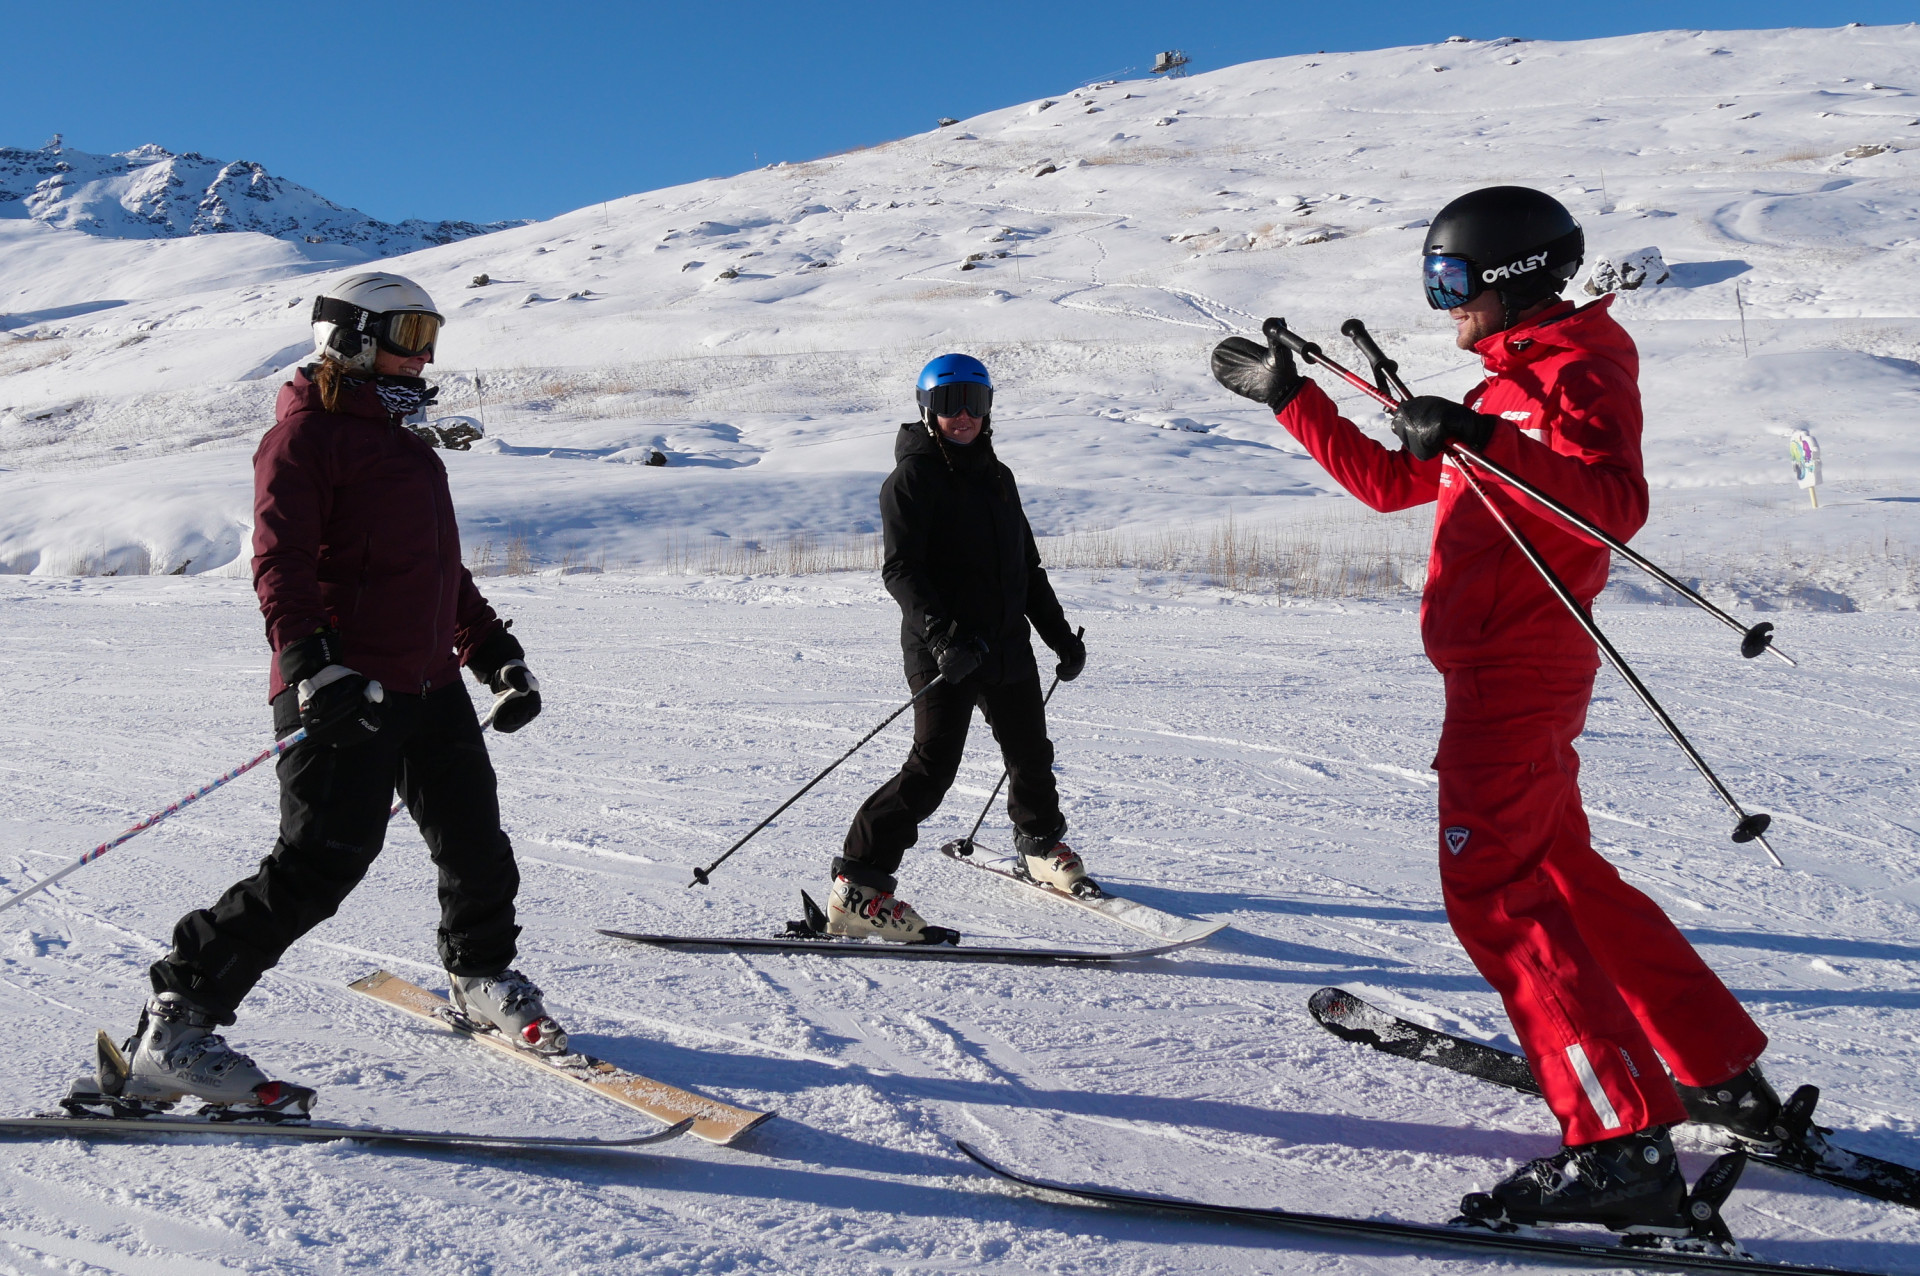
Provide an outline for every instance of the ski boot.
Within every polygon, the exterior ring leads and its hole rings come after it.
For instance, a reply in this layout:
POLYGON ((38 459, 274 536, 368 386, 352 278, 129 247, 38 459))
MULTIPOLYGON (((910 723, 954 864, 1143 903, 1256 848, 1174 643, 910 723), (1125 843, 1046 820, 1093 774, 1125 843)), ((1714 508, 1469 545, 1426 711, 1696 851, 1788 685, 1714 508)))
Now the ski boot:
POLYGON ((452 1002, 458 1013, 479 1028, 496 1030, 518 1046, 543 1055, 559 1055, 567 1053, 568 1037, 564 1029, 547 1013, 540 988, 518 970, 508 969, 488 975, 463 976, 449 973, 452 1002))
POLYGON ((947 928, 927 925, 911 906, 893 896, 891 881, 885 889, 854 882, 843 874, 835 877, 826 912, 825 935, 855 938, 876 936, 885 941, 911 944, 958 943, 958 933, 947 928))
POLYGON ((1057 836, 1038 838, 1017 831, 1014 840, 1017 853, 1016 873, 1028 880, 1083 898, 1098 899, 1103 892, 1096 882, 1088 876, 1079 855, 1057 836))
POLYGON ((205 1101, 199 1113, 216 1119, 304 1120, 317 1094, 312 1089, 269 1079, 249 1057, 233 1049, 214 1029, 221 1017, 172 991, 157 994, 146 1004, 134 1035, 120 1048, 102 1031, 97 1039, 98 1071, 93 1091, 80 1081, 62 1104, 77 1115, 89 1110, 114 1116, 135 1117, 169 1110, 182 1099, 193 1098, 205 1101))
POLYGON ((1656 1126, 1637 1133, 1584 1145, 1563 1147, 1556 1155, 1531 1161, 1488 1192, 1468 1194, 1461 1203, 1461 1223, 1507 1232, 1520 1227, 1591 1222, 1613 1230, 1657 1237, 1685 1237, 1694 1229, 1688 1211, 1688 1189, 1665 1126, 1656 1126))
POLYGON ((1789 1140, 1792 1133, 1783 1119, 1784 1111, 1781 1099, 1756 1064, 1714 1086, 1694 1087, 1675 1083, 1690 1121, 1720 1127, 1740 1140, 1768 1151, 1777 1149, 1789 1140))

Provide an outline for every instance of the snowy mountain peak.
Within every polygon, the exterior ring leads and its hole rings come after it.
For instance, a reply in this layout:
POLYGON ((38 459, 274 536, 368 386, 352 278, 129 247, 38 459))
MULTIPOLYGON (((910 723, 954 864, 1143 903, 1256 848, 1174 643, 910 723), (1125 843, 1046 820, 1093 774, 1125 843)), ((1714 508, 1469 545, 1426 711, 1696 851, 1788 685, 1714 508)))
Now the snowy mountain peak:
POLYGON ((390 256, 523 224, 410 220, 393 225, 337 204, 248 160, 225 162, 192 151, 176 154, 152 143, 112 155, 98 155, 63 146, 58 138, 38 149, 0 148, 0 217, 30 218, 55 227, 111 238, 156 239, 250 231, 289 241, 346 246, 373 256, 390 256))

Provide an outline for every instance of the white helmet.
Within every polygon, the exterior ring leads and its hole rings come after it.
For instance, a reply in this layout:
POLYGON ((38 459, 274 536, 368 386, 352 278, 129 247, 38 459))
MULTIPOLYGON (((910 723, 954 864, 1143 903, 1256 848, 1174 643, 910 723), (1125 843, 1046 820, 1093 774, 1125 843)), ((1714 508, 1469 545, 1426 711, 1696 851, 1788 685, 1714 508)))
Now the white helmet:
POLYGON ((379 348, 405 357, 432 350, 444 319, 425 290, 404 276, 384 272, 363 272, 346 277, 324 294, 315 298, 311 314, 316 345, 315 356, 333 358, 353 374, 372 376, 379 348))

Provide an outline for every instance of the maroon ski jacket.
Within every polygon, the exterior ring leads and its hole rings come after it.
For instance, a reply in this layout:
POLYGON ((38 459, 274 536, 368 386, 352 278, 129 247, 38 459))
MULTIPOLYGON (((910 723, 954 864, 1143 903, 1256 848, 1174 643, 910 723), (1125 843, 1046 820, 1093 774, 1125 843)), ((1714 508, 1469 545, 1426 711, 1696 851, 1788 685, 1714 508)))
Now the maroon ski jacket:
MULTIPOLYGON (((279 392, 275 422, 256 450, 252 572, 270 643, 276 654, 289 643, 333 624, 341 631, 344 664, 398 692, 422 693, 454 681, 471 650, 499 623, 461 561, 457 528, 444 466, 434 450, 388 413, 370 384, 344 388, 338 413, 323 409, 318 389, 302 369, 279 392)), ((270 699, 285 688, 276 659, 270 681, 270 699)))

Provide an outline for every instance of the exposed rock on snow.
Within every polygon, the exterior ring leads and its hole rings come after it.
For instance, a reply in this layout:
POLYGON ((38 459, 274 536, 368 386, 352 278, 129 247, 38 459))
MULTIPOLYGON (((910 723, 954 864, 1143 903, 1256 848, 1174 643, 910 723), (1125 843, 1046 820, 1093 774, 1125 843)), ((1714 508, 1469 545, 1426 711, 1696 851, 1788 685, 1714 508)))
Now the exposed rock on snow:
POLYGON ((1583 288, 1590 295, 1597 296, 1616 291, 1629 291, 1666 282, 1672 275, 1658 247, 1648 247, 1616 257, 1596 259, 1583 288))
POLYGON ((153 144, 110 155, 93 154, 55 144, 37 149, 0 148, 0 217, 28 217, 54 227, 114 238, 168 238, 250 231, 301 243, 342 245, 364 250, 368 256, 390 256, 526 224, 523 220, 480 224, 463 221, 385 223, 332 202, 301 185, 269 174, 261 165, 247 161, 224 162, 193 152, 175 154, 153 144))

